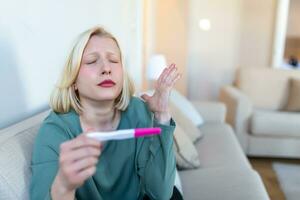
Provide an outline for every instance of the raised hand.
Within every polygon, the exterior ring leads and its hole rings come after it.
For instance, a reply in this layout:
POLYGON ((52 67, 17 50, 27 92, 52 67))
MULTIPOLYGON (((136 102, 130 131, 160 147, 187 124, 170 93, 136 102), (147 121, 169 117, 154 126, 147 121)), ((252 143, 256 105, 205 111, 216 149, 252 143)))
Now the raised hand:
POLYGON ((168 106, 170 93, 176 82, 180 79, 181 75, 178 71, 175 64, 171 64, 170 66, 164 69, 162 73, 159 77, 155 85, 155 91, 153 95, 151 96, 145 94, 141 96, 148 105, 151 111, 154 113, 155 117, 159 122, 164 123, 170 120, 170 115, 168 106))

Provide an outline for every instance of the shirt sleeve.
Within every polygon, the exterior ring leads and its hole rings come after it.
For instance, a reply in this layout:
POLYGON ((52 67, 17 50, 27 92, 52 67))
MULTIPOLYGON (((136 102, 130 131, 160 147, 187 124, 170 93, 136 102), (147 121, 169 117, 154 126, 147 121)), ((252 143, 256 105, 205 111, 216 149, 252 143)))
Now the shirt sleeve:
POLYGON ((30 186, 30 200, 51 200, 50 190, 54 179, 57 173, 58 169, 59 147, 61 143, 67 139, 63 136, 64 134, 63 130, 58 127, 54 125, 48 124, 43 124, 39 131, 39 132, 35 140, 32 156, 31 164, 32 176, 30 186))
POLYGON ((170 125, 159 124, 155 119, 152 126, 156 127, 160 127, 162 129, 162 133, 156 136, 143 138, 140 144, 139 143, 140 148, 138 156, 138 165, 137 167, 138 173, 141 179, 142 192, 152 199, 163 200, 169 200, 172 196, 174 184, 176 164, 173 149, 173 134, 175 127, 175 123, 172 118, 170 121, 170 125))

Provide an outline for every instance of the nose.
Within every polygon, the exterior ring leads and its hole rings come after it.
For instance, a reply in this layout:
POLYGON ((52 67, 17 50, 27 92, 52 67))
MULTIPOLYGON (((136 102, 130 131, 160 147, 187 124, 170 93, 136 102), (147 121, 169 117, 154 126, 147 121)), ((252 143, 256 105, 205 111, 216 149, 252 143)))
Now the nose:
POLYGON ((111 74, 111 70, 110 69, 106 70, 107 69, 103 70, 101 74, 104 75, 110 75, 111 74))
POLYGON ((101 75, 111 75, 111 69, 110 65, 106 62, 104 60, 101 71, 101 75))

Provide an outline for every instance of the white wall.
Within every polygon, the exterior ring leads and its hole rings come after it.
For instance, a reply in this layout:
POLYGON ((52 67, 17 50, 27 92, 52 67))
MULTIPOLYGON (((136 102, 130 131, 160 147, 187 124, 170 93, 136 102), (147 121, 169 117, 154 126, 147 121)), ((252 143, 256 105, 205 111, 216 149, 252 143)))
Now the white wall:
POLYGON ((276 14, 274 26, 275 31, 274 32, 273 42, 272 61, 271 66, 274 68, 280 68, 282 65, 284 56, 285 44, 288 20, 289 10, 289 6, 290 0, 277 0, 276 10, 276 14))
POLYGON ((47 108, 49 95, 62 69, 67 54, 75 37, 81 32, 90 27, 98 24, 103 25, 118 38, 125 57, 125 62, 135 82, 138 90, 141 83, 141 47, 142 30, 141 13, 142 3, 138 0, 130 0, 126 1, 118 0, 111 1, 99 0, 79 1, 81 0, 67 0, 63 1, 55 0, 29 0, 25 1, 13 0, 8 1, 0 0, 0 89, 1 93, 0 104, 0 129, 47 108))
POLYGON ((241 0, 241 28, 240 26, 241 32, 240 44, 239 57, 239 66, 244 67, 271 67, 272 56, 273 50, 273 39, 275 31, 275 25, 277 5, 278 0, 241 0))
POLYGON ((300 22, 299 24, 300 16, 300 1, 298 0, 290 0, 290 4, 289 15, 288 22, 287 37, 300 37, 300 22))
POLYGON ((215 99, 218 94, 218 90, 222 84, 230 83, 232 81, 234 72, 237 65, 237 60, 239 44, 239 36, 240 0, 212 0, 208 1, 204 0, 189 0, 188 49, 187 65, 188 69, 188 95, 190 99, 205 100, 215 99), (198 21, 203 18, 208 18, 211 22, 211 31, 203 31, 198 28, 198 21))
POLYGON ((189 0, 188 49, 188 71, 188 97, 195 100, 217 100, 220 88, 226 84, 232 84, 237 67, 269 67, 271 62, 274 25, 276 6, 276 0, 212 0, 208 1, 204 0, 189 0), (203 18, 211 20, 211 31, 203 31, 198 28, 198 21, 203 18))

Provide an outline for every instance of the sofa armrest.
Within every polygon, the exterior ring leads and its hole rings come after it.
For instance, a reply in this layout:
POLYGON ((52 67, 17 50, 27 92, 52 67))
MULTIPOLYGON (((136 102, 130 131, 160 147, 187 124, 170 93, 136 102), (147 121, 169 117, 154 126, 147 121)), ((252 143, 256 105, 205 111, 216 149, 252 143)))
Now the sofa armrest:
POLYGON ((224 104, 219 102, 215 102, 197 101, 191 101, 197 110, 201 115, 204 121, 207 122, 215 122, 224 123, 225 121, 226 112, 226 108, 224 104))
POLYGON ((247 134, 249 125, 249 121, 253 111, 253 107, 251 102, 250 99, 237 88, 233 86, 225 86, 221 88, 219 98, 221 102, 222 102, 226 105, 227 111, 226 118, 226 122, 230 124, 234 129, 244 151, 247 145, 247 134))

